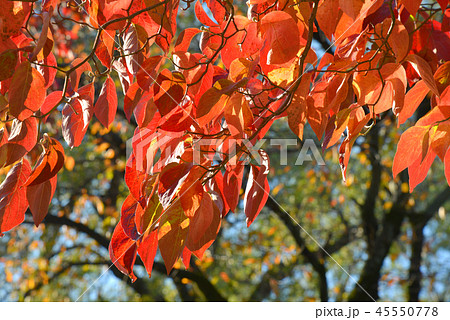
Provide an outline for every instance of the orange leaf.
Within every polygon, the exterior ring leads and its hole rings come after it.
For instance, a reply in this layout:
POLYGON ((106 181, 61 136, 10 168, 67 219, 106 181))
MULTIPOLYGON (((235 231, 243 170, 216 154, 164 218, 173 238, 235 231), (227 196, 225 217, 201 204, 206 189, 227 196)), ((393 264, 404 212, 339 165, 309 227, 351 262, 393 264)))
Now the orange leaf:
MULTIPOLYGON (((399 173, 412 164, 418 159, 422 159, 423 153, 423 149, 424 139, 429 131, 429 127, 425 126, 414 126, 405 131, 401 136, 398 144, 396 153, 394 157, 393 164, 393 176, 396 177, 398 173, 399 173)), ((424 143, 428 144, 428 140, 424 143)))
POLYGON ((408 56, 407 55, 406 59, 413 67, 427 85, 432 92, 436 95, 439 96, 439 92, 430 66, 424 59, 419 56, 412 54, 408 56))
POLYGON ((40 184, 54 177, 64 165, 64 161, 65 157, 64 150, 61 144, 56 140, 52 138, 49 138, 47 134, 44 134, 44 138, 40 141, 44 147, 44 150, 41 155, 26 184, 27 186, 31 186, 40 184))
POLYGON ((44 100, 46 95, 45 88, 45 81, 42 75, 35 69, 31 65, 28 61, 24 61, 19 66, 14 73, 9 91, 10 114, 21 121, 22 121, 31 116, 34 112, 38 110, 44 100))
POLYGON ((227 104, 224 111, 224 115, 229 129, 232 136, 238 138, 243 138, 244 134, 253 123, 254 122, 253 115, 250 109, 247 101, 245 97, 238 93, 232 95, 227 104))
MULTIPOLYGON (((205 251, 209 248, 216 238, 221 226, 221 218, 220 211, 216 205, 211 201, 212 206, 208 205, 210 200, 206 200, 206 203, 202 203, 202 205, 191 221, 188 237, 186 243, 187 248, 197 257, 201 259, 205 251)), ((211 199, 210 197, 205 195, 204 199, 211 199)))
POLYGON ((178 258, 180 257, 184 247, 189 228, 189 218, 186 217, 179 201, 175 200, 162 214, 158 233, 158 241, 160 252, 165 264, 168 274, 169 274, 178 258))
POLYGON ((283 11, 272 11, 265 15, 260 22, 260 28, 264 38, 267 42, 269 46, 267 53, 267 64, 271 65, 274 64, 283 64, 295 57, 300 49, 300 36, 298 27, 294 19, 287 13, 283 11))
POLYGON ((231 95, 235 88, 233 82, 227 79, 220 79, 210 88, 202 95, 200 99, 197 107, 196 114, 197 119, 200 126, 204 126, 221 114, 225 107, 231 95))
POLYGON ((195 213, 199 207, 202 201, 204 194, 203 186, 201 180, 200 180, 204 171, 200 167, 196 166, 189 174, 181 186, 179 192, 180 202, 186 216, 193 219, 195 213))
POLYGON ((406 94, 403 108, 399 111, 398 117, 399 125, 404 123, 406 120, 412 116, 420 104, 429 92, 430 90, 426 83, 422 80, 418 81, 406 94))
POLYGON ((201 200, 200 205, 192 217, 190 217, 189 240, 190 243, 197 243, 201 239, 213 220, 213 203, 211 197, 209 193, 205 193, 201 200))
POLYGON ((409 183, 409 189, 412 193, 416 186, 422 182, 426 177, 429 170, 436 156, 435 152, 433 150, 429 150, 427 154, 424 159, 418 158, 408 167, 409 183))

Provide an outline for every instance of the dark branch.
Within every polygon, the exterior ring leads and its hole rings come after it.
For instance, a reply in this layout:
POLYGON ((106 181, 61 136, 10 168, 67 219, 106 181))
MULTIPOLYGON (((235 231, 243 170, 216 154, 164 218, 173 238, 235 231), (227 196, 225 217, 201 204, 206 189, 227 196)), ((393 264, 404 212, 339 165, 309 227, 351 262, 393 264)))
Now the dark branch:
POLYGON ((301 253, 305 258, 311 264, 313 268, 318 274, 319 278, 319 282, 320 296, 321 301, 328 301, 328 285, 326 277, 326 269, 324 263, 321 262, 317 253, 312 251, 307 247, 305 242, 301 235, 301 229, 299 225, 293 221, 291 217, 286 213, 272 197, 269 197, 267 201, 266 206, 272 210, 282 221, 288 229, 299 247, 301 251, 301 253))
MULTIPOLYGON (((170 274, 171 279, 181 280, 183 277, 195 282, 208 301, 226 301, 226 300, 200 271, 199 269, 193 272, 187 270, 175 269, 170 274)), ((99 243, 103 248, 108 249, 109 241, 106 237, 96 231, 81 223, 72 220, 64 216, 60 217, 49 214, 44 221, 45 224, 64 225, 71 227, 80 232, 84 233, 99 243)), ((140 294, 147 295, 149 288, 145 289, 143 285, 144 281, 143 279, 139 279, 133 283, 127 281, 128 284, 140 294)), ((163 274, 167 274, 164 264, 155 261, 153 268, 154 270, 163 274)), ((110 268, 119 279, 124 279, 124 275, 114 267, 110 268)), ((140 264, 140 260, 135 263, 140 264)))

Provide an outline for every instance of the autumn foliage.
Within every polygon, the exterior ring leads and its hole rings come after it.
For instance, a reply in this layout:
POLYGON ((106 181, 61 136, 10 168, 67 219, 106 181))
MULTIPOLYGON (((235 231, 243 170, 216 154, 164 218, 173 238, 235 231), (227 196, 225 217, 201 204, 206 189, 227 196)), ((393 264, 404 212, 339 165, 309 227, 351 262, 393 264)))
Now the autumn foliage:
POLYGON ((128 160, 124 178, 129 190, 110 244, 110 256, 117 268, 134 279, 133 267, 138 254, 150 276, 158 247, 169 273, 179 257, 188 268, 191 255, 201 258, 217 236, 223 219, 230 210, 234 212, 242 198, 248 227, 256 219, 269 196, 269 158, 264 150, 251 150, 248 145, 262 139, 275 121, 286 121, 293 132, 301 139, 307 122, 322 143, 323 150, 339 144, 339 163, 345 180, 354 141, 392 112, 403 131, 392 166, 394 179, 402 170, 408 169, 411 192, 423 180, 436 157, 445 163, 445 174, 450 184, 450 35, 450 11, 446 0, 429 3, 413 0, 311 0, 248 0, 246 13, 240 12, 232 0, 92 0, 83 2, 51 0, 28 2, 0 0, 0 167, 11 167, 0 188, 0 235, 22 223, 28 207, 37 226, 43 221, 56 188, 58 172, 64 164, 64 151, 60 142, 42 130, 42 124, 56 117, 61 119, 60 134, 70 148, 81 145, 94 116, 106 128, 113 126, 119 105, 129 121, 137 124, 132 140, 133 151, 128 160), (65 20, 88 29, 94 37, 87 55, 73 58, 67 65, 68 39, 76 37, 76 31, 65 28, 65 20), (198 24, 177 32, 177 14, 192 5, 198 24), (319 33, 328 39, 334 51, 319 53, 312 49, 313 38, 319 33), (430 100, 431 110, 414 124, 409 121, 425 98, 430 100), (240 195, 248 158, 250 162, 244 195, 240 195), (209 142, 202 145, 196 160, 196 144, 203 140, 209 142), (117 90, 123 91, 123 101, 119 101, 117 90), (219 149, 219 161, 212 159, 219 149), (81 78, 90 80, 80 87, 81 78))

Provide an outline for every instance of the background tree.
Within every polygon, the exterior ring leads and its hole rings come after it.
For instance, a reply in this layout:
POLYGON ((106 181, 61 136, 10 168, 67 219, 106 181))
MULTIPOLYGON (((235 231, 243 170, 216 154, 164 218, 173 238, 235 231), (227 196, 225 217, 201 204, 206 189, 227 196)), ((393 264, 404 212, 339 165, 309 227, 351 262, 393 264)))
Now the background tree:
MULTIPOLYGON (((118 1, 116 10, 101 1, 81 4, 69 1, 67 8, 54 1, 30 3, 6 3, 4 13, 14 9, 13 17, 2 17, 12 29, 3 29, 1 82, 3 123, 0 160, 8 177, 2 187, 2 233, 21 222, 24 196, 30 208, 24 223, 7 234, 1 266, 7 285, 2 288, 5 299, 141 300, 388 300, 419 299, 446 300, 445 282, 448 278, 448 268, 439 257, 446 254, 445 203, 450 193, 438 163, 432 167, 433 175, 416 188, 425 177, 436 155, 446 162, 447 134, 448 22, 447 3, 369 1, 349 7, 343 2, 249 1, 249 7, 225 1, 206 1, 179 15, 186 24, 205 27, 174 32, 178 1, 118 1), (203 158, 208 174, 199 176, 204 183, 200 197, 220 191, 212 206, 222 210, 222 226, 211 248, 209 234, 201 245, 210 247, 201 261, 190 257, 190 251, 201 257, 197 242, 187 239, 187 246, 166 245, 163 232, 148 222, 148 213, 158 211, 149 205, 152 176, 159 181, 159 198, 172 226, 179 228, 173 209, 184 194, 171 193, 169 201, 160 186, 189 162, 189 144, 192 139, 235 138, 238 142, 238 155, 248 154, 239 139, 259 139, 264 136, 293 137, 290 129, 301 139, 313 136, 321 141, 324 149, 342 140, 341 147, 324 153, 329 166, 310 164, 293 167, 300 149, 289 150, 288 166, 278 166, 277 151, 264 146, 271 159, 271 197, 267 197, 259 183, 267 178, 259 174, 265 163, 250 166, 257 179, 244 179, 243 187, 221 186, 217 176, 238 174, 239 166, 231 166, 226 156, 215 163, 203 158), (135 142, 131 159, 127 161, 126 142, 135 126, 140 127, 133 137, 141 138, 146 129, 172 137, 171 143, 183 145, 182 153, 162 154, 151 173, 135 170, 139 160, 135 142), (99 279, 110 265, 108 250, 112 234, 123 237, 109 251, 116 266, 132 277, 135 252, 121 251, 120 242, 137 243, 146 269, 138 259, 134 271, 139 277, 135 282, 126 281, 115 266, 99 279), (246 229, 262 209, 237 198, 251 184, 254 191, 268 201, 262 216, 246 229), (137 230, 140 222, 123 227, 131 212, 147 221, 150 227, 137 230), (400 138, 394 122, 405 123, 410 127, 401 140, 394 160, 394 149, 400 138), (58 185, 48 213, 41 199, 51 199, 58 171, 58 185), (153 264, 154 237, 158 231, 159 251, 153 264), (72 149, 66 149, 64 158, 58 141, 64 139, 72 149), (143 196, 130 176, 147 186, 143 196), (120 84, 126 97, 116 97, 115 86, 120 84), (12 178, 17 176, 20 184, 9 190, 12 178), (35 164, 43 148, 44 152, 32 171, 28 161, 35 164), (34 140, 35 133, 42 139, 42 148, 34 140), (170 158, 173 165, 156 166, 170 158), (236 215, 225 213, 236 204, 236 215), (395 174, 408 167, 393 181, 391 167, 395 174), (148 280, 145 273, 153 268, 153 276, 148 280), (184 262, 186 270, 178 258, 183 252, 184 262), (193 121, 184 115, 188 109, 193 121), (113 291, 119 281, 122 289, 113 291), (239 14, 248 12, 250 20, 239 14), (430 254, 422 261, 423 251, 430 254)), ((156 144, 163 152, 168 144, 157 138, 156 144)), ((186 214, 203 212, 182 206, 186 214)))

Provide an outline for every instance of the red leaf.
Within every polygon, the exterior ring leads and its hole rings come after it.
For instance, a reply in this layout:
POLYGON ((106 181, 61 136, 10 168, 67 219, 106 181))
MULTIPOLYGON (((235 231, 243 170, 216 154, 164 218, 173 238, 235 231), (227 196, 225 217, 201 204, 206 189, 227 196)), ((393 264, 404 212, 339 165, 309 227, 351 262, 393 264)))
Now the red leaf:
POLYGON ((197 18, 200 22, 201 23, 207 26, 215 26, 219 25, 217 23, 212 21, 209 17, 202 5, 202 1, 200 0, 198 0, 195 5, 195 14, 197 18))
MULTIPOLYGON (((252 22, 243 16, 235 15, 234 18, 234 22, 230 24, 224 35, 224 36, 229 38, 220 52, 222 60, 226 68, 229 69, 232 61, 239 58, 245 58, 257 52, 262 47, 263 43, 261 39, 257 34, 257 23, 252 22)), ((224 29, 225 23, 222 26, 224 29)))
POLYGON ((21 158, 35 146, 37 141, 37 122, 35 117, 25 119, 23 122, 16 119, 13 121, 10 134, 7 143, 0 146, 0 167, 6 166, 11 164, 17 161, 21 158))
POLYGON ((8 139, 8 133, 6 129, 5 128, 1 128, 0 131, 0 147, 6 143, 7 143, 8 139))
POLYGON ((99 59, 102 64, 108 68, 110 68, 111 64, 111 57, 105 45, 102 41, 100 41, 97 46, 95 52, 96 57, 99 59))
POLYGON ((330 0, 326 1, 322 1, 319 6, 316 17, 319 24, 320 28, 324 33, 329 40, 332 40, 333 34, 336 30, 337 25, 339 21, 340 16, 342 15, 342 12, 339 8, 339 0, 330 0))
POLYGON ((185 246, 182 253, 182 257, 181 257, 186 269, 189 269, 191 257, 192 256, 192 252, 185 246))
MULTIPOLYGON (((450 108, 446 105, 439 105, 435 107, 424 116, 419 119, 416 123, 416 126, 428 126, 433 125, 444 120, 447 120, 450 116, 450 108)), ((450 90, 447 91, 450 92, 450 90)))
POLYGON ((139 102, 142 96, 143 92, 138 83, 136 82, 130 86, 126 92, 126 94, 124 100, 124 111, 128 121, 130 121, 132 115, 134 110, 139 102))
POLYGON ((198 28, 187 28, 182 31, 178 37, 175 45, 174 52, 181 51, 186 51, 188 50, 192 40, 194 36, 201 32, 198 28))
MULTIPOLYGON (((44 11, 41 13, 43 21, 42 30, 39 36, 36 46, 33 51, 29 58, 30 61, 33 61, 38 55, 44 47, 47 41, 48 34, 50 23, 51 16, 53 12, 53 10, 51 10, 51 12, 44 11)), ((51 29, 50 31, 50 38, 51 36, 51 29)))
POLYGON ((72 67, 79 66, 69 75, 68 90, 69 94, 73 94, 72 93, 77 91, 79 84, 81 76, 84 72, 92 72, 91 66, 90 66, 88 62, 86 62, 82 63, 84 59, 78 58, 76 58, 71 64, 72 67))
POLYGON ((399 173, 412 164, 419 158, 421 162, 423 158, 422 156, 424 140, 425 136, 429 132, 429 128, 425 126, 414 126, 405 131, 401 136, 398 144, 396 153, 394 157, 393 164, 393 173, 394 179, 399 173))
POLYGON ((136 75, 137 81, 139 85, 142 90, 148 91, 151 85, 155 83, 161 64, 165 61, 162 57, 158 55, 159 56, 152 56, 143 61, 142 65, 140 66, 139 70, 136 75))
POLYGON ((27 186, 26 190, 26 194, 30 209, 33 216, 34 222, 37 228, 43 220, 47 214, 50 203, 56 189, 57 181, 57 176, 55 175, 49 180, 47 180, 39 184, 32 185, 27 186))
MULTIPOLYGON (((216 238, 221 226, 221 216, 220 211, 216 205, 211 202, 212 207, 208 204, 203 204, 198 210, 193 219, 191 219, 188 237, 186 243, 187 248, 197 257, 201 259, 205 251, 209 248, 216 238)), ((210 197, 205 195, 204 199, 208 199, 209 203, 210 197)))
POLYGON ((235 212, 237 206, 239 201, 239 195, 242 184, 243 175, 244 171, 244 166, 242 163, 238 163, 234 165, 227 164, 225 173, 224 174, 223 185, 224 183, 223 190, 223 194, 226 202, 232 212, 235 212))
POLYGON ((223 189, 223 182, 224 176, 223 178, 222 172, 218 172, 214 177, 214 179, 209 180, 209 182, 207 185, 209 191, 212 199, 214 203, 219 209, 221 213, 221 218, 225 217, 226 215, 230 210, 227 203, 226 203, 224 194, 223 189))
POLYGON ((136 242, 127 237, 128 236, 124 233, 120 220, 114 231, 110 242, 109 249, 110 258, 114 264, 121 272, 130 277, 133 283, 137 278, 133 273, 133 269, 137 253, 137 249, 136 242))
POLYGON ((46 181, 56 176, 59 171, 63 166, 65 157, 64 150, 61 144, 56 140, 47 136, 47 134, 44 134, 44 140, 43 142, 44 150, 41 155, 26 184, 27 186, 31 186, 41 184, 46 181))
POLYGON ((445 171, 445 176, 449 186, 450 186, 450 149, 448 149, 445 155, 444 161, 445 171))
POLYGON ((140 128, 144 128, 148 130, 154 131, 159 122, 161 117, 153 100, 151 92, 145 92, 136 106, 133 111, 135 118, 137 123, 140 128))
POLYGON ((20 30, 26 19, 29 15, 32 4, 24 2, 16 2, 2 1, 2 6, 0 16, 4 22, 2 22, 2 27, 0 31, 1 38, 7 38, 13 35, 16 35, 20 33, 20 30))
POLYGON ((414 18, 420 6, 421 2, 421 0, 400 0, 400 4, 401 2, 406 8, 410 14, 410 16, 411 14, 414 18))
POLYGON ((193 109, 193 105, 192 100, 187 96, 183 101, 162 118, 160 120, 158 125, 161 130, 169 132, 177 132, 182 133, 190 128, 194 120, 193 109))
POLYGON ((139 44, 138 35, 136 29, 132 23, 126 32, 123 36, 123 47, 127 69, 129 70, 132 75, 136 75, 140 68, 139 64, 140 66, 138 55, 134 52, 137 52, 139 48, 139 44))
POLYGON ((441 29, 441 24, 437 21, 433 20, 428 22, 421 25, 419 30, 413 33, 413 37, 412 48, 414 52, 419 53, 429 51, 429 52, 437 55, 437 58, 446 61, 450 61, 450 51, 447 49, 450 45, 450 37, 449 32, 443 32, 441 29))
POLYGON ((111 30, 103 30, 102 34, 101 35, 101 40, 98 45, 95 52, 96 55, 103 65, 110 69, 111 66, 111 58, 113 57, 113 53, 115 42, 114 38, 115 36, 115 31, 111 30))
MULTIPOLYGON (((92 116, 92 97, 90 94, 86 95, 76 94, 69 103, 66 103, 62 110, 62 131, 64 139, 71 148, 76 147, 80 145, 87 131, 89 123, 92 116)), ((91 84, 84 87, 91 86, 93 85, 91 84)))
POLYGON ((55 91, 51 93, 50 93, 45 99, 43 103, 40 107, 40 115, 46 114, 50 112, 56 105, 60 100, 61 102, 62 95, 62 91, 55 91))
POLYGON ((156 229, 152 231, 148 230, 139 240, 138 245, 138 252, 141 259, 150 278, 151 274, 154 260, 157 250, 158 246, 158 233, 156 229))
MULTIPOLYGON (((141 187, 144 181, 147 177, 146 171, 142 170, 138 170, 136 164, 136 158, 133 152, 129 158, 125 170, 125 181, 129 189, 131 194, 135 199, 139 201, 142 195, 143 196, 141 187)), ((139 168, 142 169, 144 168, 139 168)))
POLYGON ((178 190, 181 185, 186 178, 188 173, 192 166, 192 164, 184 163, 174 163, 172 162, 163 168, 160 175, 160 183, 158 189, 159 198, 161 203, 166 210, 174 197, 178 190))
POLYGON ((94 112, 99 121, 107 128, 108 128, 113 121, 115 117, 116 112, 118 103, 116 90, 114 82, 110 76, 108 76, 105 82, 102 87, 99 97, 94 107, 94 112))
POLYGON ((24 61, 16 70, 13 77, 9 91, 10 114, 22 121, 31 116, 34 112, 38 110, 44 100, 46 95, 45 88, 45 81, 42 75, 35 69, 31 65, 28 61, 24 61))
POLYGON ((269 158, 267 154, 261 149, 259 153, 261 157, 261 165, 257 166, 252 164, 251 166, 244 198, 244 211, 247 217, 247 227, 249 227, 260 212, 264 206, 268 198, 270 189, 269 184, 267 178, 269 171, 269 158))
POLYGON ((120 82, 122 86, 123 93, 126 94, 129 88, 132 81, 133 77, 129 72, 126 67, 124 58, 123 57, 116 60, 114 60, 112 67, 117 73, 119 77, 120 82))
POLYGON ((8 173, 5 179, 0 186, 0 237, 5 232, 10 230, 24 221, 25 213, 28 206, 28 202, 26 196, 26 190, 23 186, 31 171, 30 165, 26 159, 23 159, 23 161, 16 164, 8 173))
POLYGON ((444 10, 446 9, 449 2, 449 0, 438 0, 436 1, 440 4, 442 11, 446 11, 444 10))
POLYGON ((189 228, 189 218, 186 217, 179 201, 175 201, 162 213, 159 230, 158 231, 158 241, 160 252, 165 264, 168 274, 169 274, 178 258, 180 257, 184 247, 189 228))
POLYGON ((447 151, 450 146, 450 122, 448 121, 444 121, 446 122, 441 122, 437 127, 435 132, 432 136, 431 139, 430 146, 439 158, 444 162, 444 158, 447 151))
POLYGON ((293 97, 292 102, 287 110, 288 120, 288 124, 291 130, 301 139, 303 139, 303 132, 304 126, 306 122, 306 114, 307 108, 306 101, 306 97, 309 91, 311 79, 311 73, 307 73, 302 76, 300 84, 293 97))
POLYGON ((122 204, 120 221, 124 232, 127 236, 133 240, 137 240, 139 237, 137 230, 135 219, 135 214, 142 215, 143 209, 139 203, 139 202, 135 200, 131 193, 125 200, 123 204, 122 204))
POLYGON ((363 5, 364 3, 363 1, 355 0, 339 0, 339 4, 342 11, 347 15, 354 20, 357 18, 360 13, 363 5))
POLYGON ((181 73, 177 72, 172 72, 168 69, 164 69, 158 76, 154 85, 153 84, 154 101, 161 115, 164 116, 181 103, 185 95, 187 87, 184 77, 181 73))
POLYGON ((439 96, 439 92, 436 85, 432 71, 432 70, 430 66, 424 59, 419 56, 413 54, 406 57, 406 61, 407 61, 412 65, 415 70, 422 78, 429 88, 435 95, 439 96))
POLYGON ((156 192, 151 195, 149 195, 146 204, 144 211, 139 211, 141 210, 136 211, 135 220, 138 233, 143 234, 149 230, 152 230, 156 228, 156 222, 160 219, 162 212, 162 206, 159 200, 157 193, 156 192))

